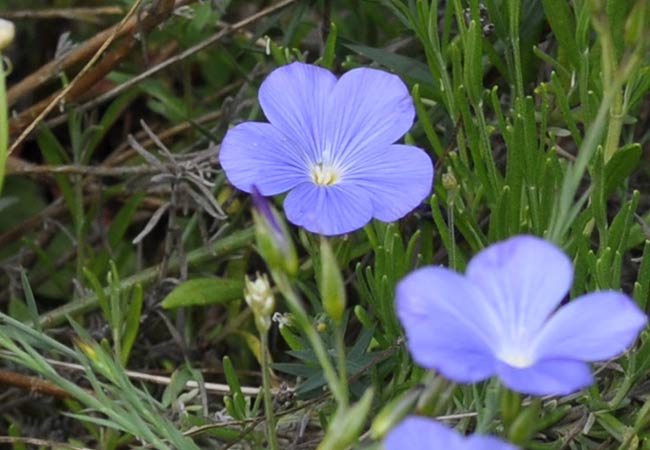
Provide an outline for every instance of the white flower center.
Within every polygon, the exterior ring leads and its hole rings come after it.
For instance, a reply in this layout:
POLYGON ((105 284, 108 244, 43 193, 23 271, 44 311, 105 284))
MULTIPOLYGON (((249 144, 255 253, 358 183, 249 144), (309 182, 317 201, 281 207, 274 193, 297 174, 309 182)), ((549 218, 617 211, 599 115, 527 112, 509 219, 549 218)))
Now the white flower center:
POLYGON ((532 366, 535 362, 535 361, 531 354, 520 349, 509 349, 508 351, 502 352, 498 355, 499 359, 508 364, 514 367, 519 368, 526 368, 532 366))
POLYGON ((338 169, 332 165, 321 162, 316 164, 311 167, 310 174, 314 182, 319 185, 324 186, 330 186, 335 184, 341 179, 341 175, 338 169))

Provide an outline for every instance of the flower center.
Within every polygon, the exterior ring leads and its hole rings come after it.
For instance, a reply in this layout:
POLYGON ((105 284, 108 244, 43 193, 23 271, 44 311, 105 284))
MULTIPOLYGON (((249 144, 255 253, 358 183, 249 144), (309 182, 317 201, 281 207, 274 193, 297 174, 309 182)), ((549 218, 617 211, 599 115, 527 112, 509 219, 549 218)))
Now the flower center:
POLYGON ((514 350, 499 355, 499 359, 508 364, 514 367, 519 368, 526 368, 532 366, 535 362, 531 355, 526 352, 519 350, 514 350))
POLYGON ((341 179, 338 169, 331 165, 321 162, 312 166, 310 172, 312 178, 315 183, 322 186, 330 186, 335 184, 341 179))

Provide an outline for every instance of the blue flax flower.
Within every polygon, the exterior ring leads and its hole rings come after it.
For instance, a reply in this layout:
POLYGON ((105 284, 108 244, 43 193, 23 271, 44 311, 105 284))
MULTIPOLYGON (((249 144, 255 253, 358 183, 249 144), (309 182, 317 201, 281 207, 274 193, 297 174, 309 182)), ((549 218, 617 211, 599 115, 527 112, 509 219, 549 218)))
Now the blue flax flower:
POLYGON ((478 253, 468 264, 465 276, 445 268, 424 267, 406 276, 397 286, 397 312, 406 332, 408 347, 416 362, 424 367, 436 369, 449 379, 459 382, 477 382, 496 374, 503 384, 516 391, 534 395, 567 394, 593 383, 593 378, 587 362, 605 360, 617 355, 633 342, 646 323, 646 316, 629 297, 619 292, 603 291, 584 295, 555 310, 570 289, 573 273, 571 260, 559 249, 545 240, 531 236, 517 236, 491 246, 478 253))
POLYGON ((395 221, 415 208, 430 193, 433 176, 432 161, 424 151, 416 147, 393 143, 408 131, 414 120, 413 102, 405 85, 397 76, 376 69, 360 68, 351 70, 338 79, 329 71, 314 65, 294 63, 275 69, 260 86, 259 101, 269 123, 244 122, 229 130, 222 142, 219 157, 229 181, 237 188, 250 193, 255 185, 263 195, 270 196, 289 191, 283 204, 288 220, 313 232, 329 235, 341 234, 361 228, 373 218, 385 221, 395 221))
POLYGON ((413 450, 517 450, 516 446, 491 436, 475 434, 467 437, 463 436, 454 430, 432 419, 415 416, 410 416, 390 430, 384 440, 384 450, 400 450, 404 449, 413 450))

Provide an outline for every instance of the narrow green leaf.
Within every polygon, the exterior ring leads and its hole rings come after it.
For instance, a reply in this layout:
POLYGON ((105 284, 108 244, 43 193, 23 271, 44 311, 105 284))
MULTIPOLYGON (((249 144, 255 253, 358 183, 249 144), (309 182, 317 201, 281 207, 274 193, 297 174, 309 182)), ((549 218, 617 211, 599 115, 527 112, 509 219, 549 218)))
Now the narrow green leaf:
POLYGON ((559 44, 560 51, 566 53, 566 62, 575 68, 580 60, 580 54, 578 46, 575 39, 576 22, 574 13, 570 6, 570 3, 565 0, 542 0, 542 5, 545 12, 545 17, 549 24, 559 44))
POLYGON ((37 331, 42 332, 42 328, 37 320, 39 316, 35 298, 28 278, 24 270, 20 271, 22 287, 25 295, 25 299, 32 322, 34 326, 37 331))
POLYGON ((121 118, 124 112, 140 93, 137 89, 132 89, 119 96, 110 103, 99 122, 94 128, 90 138, 84 149, 84 163, 90 161, 94 152, 113 125, 121 118))
MULTIPOLYGON (((47 163, 51 165, 57 165, 70 162, 66 155, 63 147, 49 128, 42 128, 37 136, 37 141, 40 149, 47 163)), ((61 174, 55 174, 54 177, 56 181, 57 185, 61 192, 70 211, 74 213, 76 209, 74 192, 72 186, 66 176, 61 174)))
POLYGON ((222 363, 225 377, 227 383, 230 389, 231 393, 237 392, 241 394, 241 385, 238 377, 230 359, 230 357, 226 355, 223 359, 222 363))
POLYGON ((101 284, 99 280, 92 271, 84 267, 83 269, 83 273, 97 297, 99 305, 104 315, 107 319, 110 318, 110 307, 108 303, 108 299, 104 288, 101 284))
POLYGON ((112 248, 120 243, 132 221, 133 216, 144 197, 144 192, 138 192, 128 198, 128 199, 113 218, 107 232, 108 241, 112 248))
POLYGON ((321 60, 320 65, 330 70, 333 68, 335 53, 336 44, 337 38, 337 28, 334 22, 330 23, 330 28, 328 36, 326 41, 321 60))
POLYGON ((608 233, 608 244, 617 251, 623 253, 626 251, 625 244, 626 246, 631 229, 634 224, 634 215, 637 209, 640 197, 639 191, 633 191, 632 198, 623 205, 612 221, 608 233))
POLYGON ((621 58, 625 49, 625 26, 629 12, 636 3, 643 3, 641 2, 613 0, 606 0, 606 6, 607 22, 610 28, 611 38, 613 41, 617 59, 621 58))
POLYGON ((120 357, 122 364, 126 367, 130 354, 131 350, 135 342, 139 330, 143 303, 143 289, 141 284, 136 284, 132 291, 131 297, 126 314, 126 319, 125 326, 122 337, 122 350, 120 357))
POLYGON ((482 55, 481 30, 475 21, 471 21, 467 31, 464 52, 464 82, 467 90, 468 96, 474 105, 480 105, 481 101, 481 93, 483 89, 483 70, 481 57, 482 55))
POLYGON ((637 277, 637 281, 635 285, 633 296, 636 301, 643 310, 647 310, 646 309, 650 300, 650 240, 646 240, 645 242, 637 277))
POLYGON ((602 246, 608 245, 607 224, 606 196, 605 189, 605 182, 604 157, 602 147, 599 146, 593 159, 593 165, 591 172, 593 190, 590 200, 590 206, 593 212, 594 219, 599 232, 600 242, 602 246))
POLYGON ((435 131, 429 115, 422 102, 419 85, 415 84, 412 90, 412 94, 418 119, 418 122, 422 128, 430 144, 433 148, 436 155, 439 158, 443 157, 445 149, 442 145, 438 136, 435 131))
POLYGON ((167 309, 199 305, 206 305, 223 303, 242 298, 244 286, 244 281, 221 278, 198 278, 196 279, 188 280, 179 285, 162 300, 162 307, 167 309))
POLYGON ((637 143, 621 146, 607 163, 605 169, 605 184, 604 189, 606 193, 610 193, 624 182, 634 171, 638 167, 642 153, 641 146, 637 143))

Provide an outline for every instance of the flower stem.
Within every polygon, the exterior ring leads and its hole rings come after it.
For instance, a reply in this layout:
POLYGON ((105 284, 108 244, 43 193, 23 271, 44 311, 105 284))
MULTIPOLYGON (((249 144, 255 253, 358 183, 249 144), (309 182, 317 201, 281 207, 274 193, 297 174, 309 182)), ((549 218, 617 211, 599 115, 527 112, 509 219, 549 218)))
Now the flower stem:
POLYGON ((339 406, 347 408, 349 399, 348 395, 347 376, 347 362, 344 339, 345 335, 344 329, 341 324, 337 323, 334 331, 336 344, 337 362, 339 373, 339 383, 341 386, 341 393, 344 397, 344 404, 339 403, 339 406))
POLYGON ((311 345, 318 360, 322 368, 325 378, 334 397, 339 405, 347 405, 347 394, 345 384, 339 379, 320 337, 310 321, 300 299, 291 285, 289 278, 285 273, 272 270, 272 276, 278 288, 285 298, 297 324, 304 332, 311 345))
POLYGON ((269 370, 268 347, 268 331, 259 330, 262 347, 261 355, 261 359, 263 386, 263 393, 267 430, 267 437, 268 445, 270 450, 278 450, 278 444, 275 426, 275 421, 273 409, 271 389, 271 384, 269 370))
POLYGON ((449 234, 450 238, 449 259, 449 267, 454 270, 457 270, 456 257, 455 227, 454 220, 454 203, 453 198, 454 194, 452 194, 452 198, 448 202, 448 212, 449 234))

